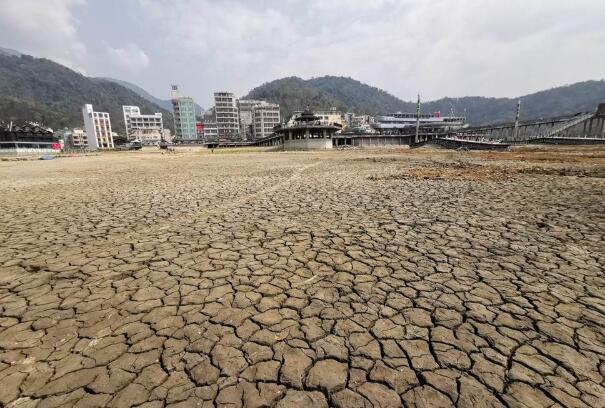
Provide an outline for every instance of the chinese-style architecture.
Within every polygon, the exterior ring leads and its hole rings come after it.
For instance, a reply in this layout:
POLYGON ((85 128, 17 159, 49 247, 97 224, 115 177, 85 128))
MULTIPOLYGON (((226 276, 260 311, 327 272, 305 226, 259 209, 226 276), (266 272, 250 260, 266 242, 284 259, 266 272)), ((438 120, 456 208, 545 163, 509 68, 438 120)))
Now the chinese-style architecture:
POLYGON ((336 123, 321 120, 310 111, 306 110, 299 116, 294 119, 294 123, 290 126, 286 125, 280 127, 275 130, 276 133, 283 136, 283 142, 284 150, 314 150, 331 149, 333 146, 332 138, 336 132, 342 129, 341 125, 336 123))
POLYGON ((12 123, 0 122, 0 154, 15 154, 48 153, 57 152, 61 150, 59 138, 55 136, 53 130, 42 127, 36 124, 28 123, 16 125, 12 123))

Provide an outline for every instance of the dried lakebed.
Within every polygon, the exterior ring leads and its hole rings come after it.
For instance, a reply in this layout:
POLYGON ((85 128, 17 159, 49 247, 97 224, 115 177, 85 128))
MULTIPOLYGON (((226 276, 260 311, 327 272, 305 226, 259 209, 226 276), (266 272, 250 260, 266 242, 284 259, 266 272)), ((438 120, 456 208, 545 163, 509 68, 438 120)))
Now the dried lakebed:
POLYGON ((316 407, 605 407, 605 271, 604 155, 594 148, 512 153, 453 153, 444 151, 204 154, 113 153, 43 162, 0 162, 0 404, 9 407, 316 407))

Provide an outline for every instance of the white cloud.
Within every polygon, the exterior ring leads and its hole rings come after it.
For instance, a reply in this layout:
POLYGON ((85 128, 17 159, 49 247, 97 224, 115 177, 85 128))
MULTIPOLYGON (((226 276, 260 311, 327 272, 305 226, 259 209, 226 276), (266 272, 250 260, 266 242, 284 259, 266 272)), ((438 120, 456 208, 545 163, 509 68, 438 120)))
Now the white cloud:
POLYGON ((118 15, 112 2, 76 0, 0 0, 0 45, 38 56, 45 56, 72 67, 88 66, 95 75, 123 76, 164 95, 170 83, 179 83, 182 89, 205 105, 211 104, 212 92, 220 89, 231 90, 241 95, 263 82, 294 75, 305 78, 330 74, 348 76, 384 89, 404 99, 412 99, 420 92, 425 100, 447 96, 481 95, 492 96, 514 96, 562 84, 603 77, 602 68, 605 64, 605 26, 602 21, 605 10, 605 0, 583 0, 365 0, 140 0, 123 4, 118 15))
POLYGON ((131 43, 124 46, 126 47, 116 48, 108 47, 106 51, 110 62, 119 68, 129 72, 135 74, 148 67, 150 63, 149 57, 147 55, 138 45, 131 43))
POLYGON ((482 0, 352 0, 266 1, 260 2, 238 1, 184 0, 176 2, 140 0, 148 17, 160 30, 159 36, 172 54, 196 64, 204 80, 198 91, 210 95, 213 90, 226 87, 242 94, 262 82, 289 75, 308 77, 329 74, 350 76, 385 89, 401 97, 411 99, 418 91, 426 98, 475 94, 493 96, 512 96, 565 83, 601 77, 605 59, 605 27, 599 17, 605 14, 605 2, 596 0, 532 0, 482 0))
POLYGON ((86 47, 78 35, 78 23, 72 12, 74 8, 85 4, 84 0, 0 0, 0 37, 3 46, 16 49, 18 51, 40 57, 46 57, 77 70, 83 72, 83 63, 86 57, 86 47))

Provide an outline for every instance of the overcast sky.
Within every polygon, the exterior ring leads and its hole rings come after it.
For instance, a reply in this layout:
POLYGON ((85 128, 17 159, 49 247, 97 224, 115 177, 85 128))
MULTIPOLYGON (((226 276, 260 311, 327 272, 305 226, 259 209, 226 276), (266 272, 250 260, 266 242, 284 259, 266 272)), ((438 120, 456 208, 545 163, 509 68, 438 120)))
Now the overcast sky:
POLYGON ((212 93, 216 90, 230 90, 241 96, 262 83, 288 76, 307 78, 326 75, 348 76, 385 90, 405 100, 412 100, 418 92, 426 100, 449 96, 516 96, 564 84, 605 77, 605 0, 266 0, 0 0, 0 45, 33 55, 52 59, 90 76, 107 76, 134 82, 158 97, 167 98, 171 83, 178 83, 184 94, 192 96, 204 107, 212 105, 212 93))

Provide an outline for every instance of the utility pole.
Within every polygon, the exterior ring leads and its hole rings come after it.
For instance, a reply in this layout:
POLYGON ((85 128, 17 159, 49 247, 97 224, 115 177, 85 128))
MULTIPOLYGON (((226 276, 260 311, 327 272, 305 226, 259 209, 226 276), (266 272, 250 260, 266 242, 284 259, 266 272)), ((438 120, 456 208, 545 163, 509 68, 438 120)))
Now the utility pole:
POLYGON ((421 104, 420 99, 420 95, 418 94, 417 104, 416 109, 416 128, 415 139, 415 143, 419 143, 419 137, 420 117, 420 110, 421 104))
POLYGON ((518 131, 520 115, 521 104, 521 100, 518 100, 516 114, 514 129, 514 131, 513 140, 517 140, 518 136, 518 131))

